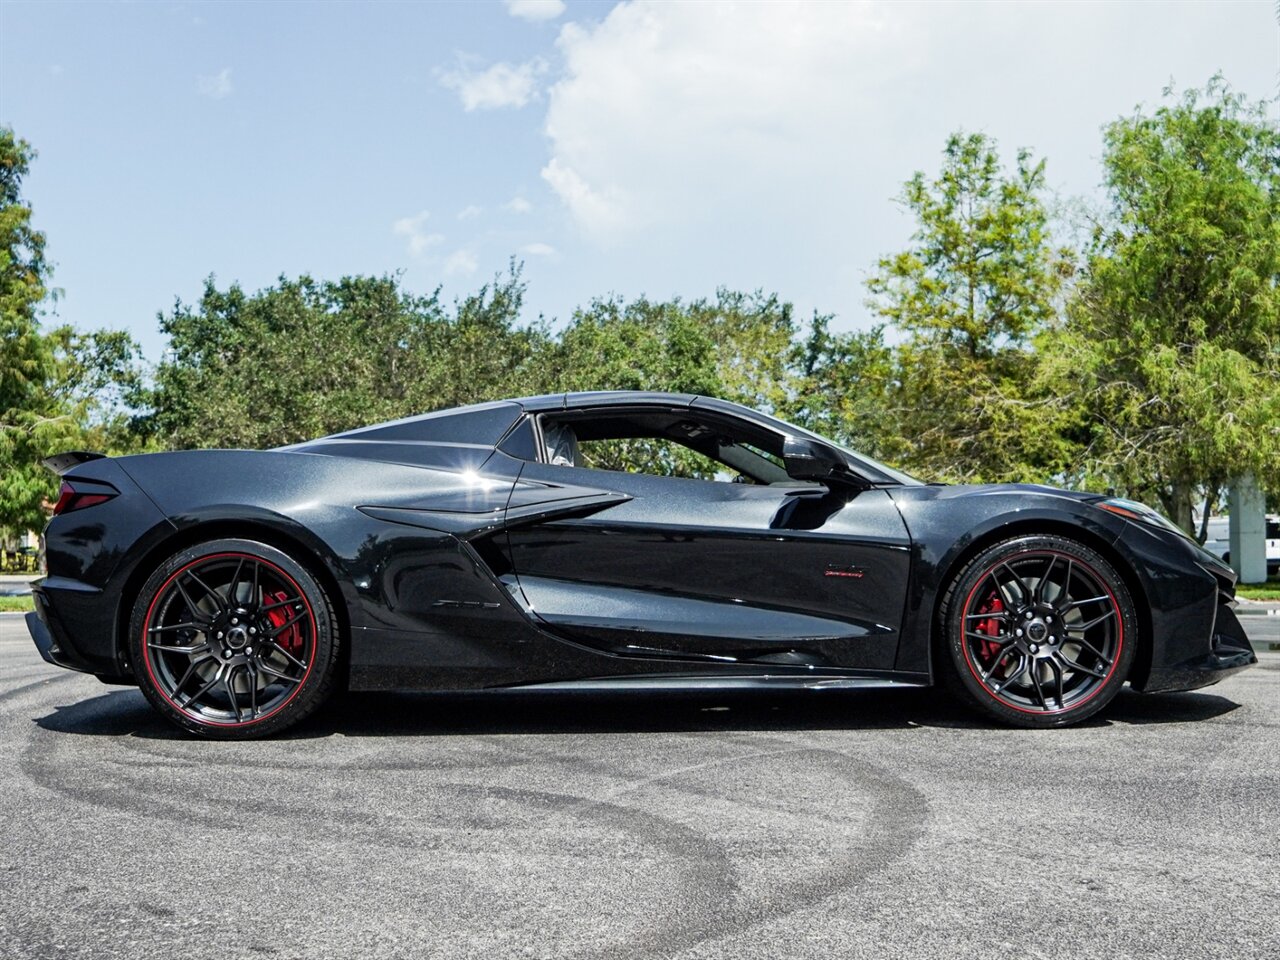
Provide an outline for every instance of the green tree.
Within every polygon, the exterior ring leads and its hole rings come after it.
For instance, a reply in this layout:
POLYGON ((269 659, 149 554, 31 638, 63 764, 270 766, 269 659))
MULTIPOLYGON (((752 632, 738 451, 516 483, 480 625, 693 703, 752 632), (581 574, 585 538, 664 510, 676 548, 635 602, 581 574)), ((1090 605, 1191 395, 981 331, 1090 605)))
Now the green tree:
POLYGON ((56 490, 57 480, 40 465, 43 458, 62 450, 85 447, 119 452, 132 444, 125 427, 124 392, 137 383, 137 347, 128 335, 117 331, 80 332, 64 326, 42 331, 41 315, 49 296, 50 266, 45 256, 45 235, 33 227, 31 206, 23 200, 21 187, 36 152, 8 128, 0 128, 0 313, 0 528, 15 532, 44 525, 44 503, 56 490))
POLYGON ((717 396, 755 408, 780 413, 786 411, 796 390, 795 373, 791 356, 799 330, 793 318, 792 304, 759 290, 747 293, 720 288, 712 300, 701 299, 688 304, 689 318, 704 330, 711 341, 714 359, 717 396))
MULTIPOLYGON (((893 349, 891 376, 877 378, 885 384, 884 412, 904 466, 929 476, 968 481, 1044 480, 1062 470, 1063 449, 1058 440, 1059 411, 1052 384, 1045 383, 1031 343, 1055 315, 1063 280, 1070 272, 1070 257, 1052 244, 1044 199, 1044 164, 1020 150, 1012 173, 1003 172, 995 143, 983 134, 954 134, 946 143, 941 173, 932 181, 919 172, 907 182, 900 200, 916 219, 916 230, 907 250, 882 260, 868 283, 871 308, 902 338, 893 349)), ((840 363, 824 374, 840 392, 840 363)), ((857 359, 875 342, 847 344, 857 359)))
POLYGON ((781 412, 784 417, 887 463, 903 463, 910 457, 911 449, 899 430, 899 416, 893 406, 897 401, 895 351, 886 342, 882 324, 868 330, 834 333, 830 329, 830 316, 815 315, 804 338, 793 344, 787 363, 792 371, 793 395, 781 412))
POLYGON ((38 525, 41 519, 40 504, 49 491, 49 482, 38 464, 41 444, 59 429, 56 411, 44 389, 56 367, 53 346, 40 330, 39 311, 47 293, 49 267, 44 256, 45 236, 32 225, 32 208, 22 198, 21 187, 35 153, 30 146, 8 127, 0 128, 0 265, 0 527, 12 529, 38 525))
POLYGON ((1251 104, 1216 77, 1204 91, 1166 92, 1166 103, 1148 115, 1140 111, 1106 128, 1104 162, 1111 210, 1098 229, 1067 325, 1046 351, 1056 380, 1078 386, 1086 456, 1081 462, 1081 480, 1097 487, 1118 487, 1136 497, 1157 499, 1171 518, 1190 531, 1193 495, 1199 489, 1212 497, 1229 478, 1249 470, 1273 490, 1280 481, 1280 130, 1261 104, 1251 104))
POLYGON ((169 355, 156 369, 154 387, 139 402, 146 409, 135 426, 165 447, 278 446, 375 422, 524 392, 531 377, 531 360, 546 336, 538 326, 522 327, 517 324, 524 288, 517 266, 448 309, 437 293, 419 297, 403 291, 397 277, 347 277, 335 282, 280 277, 277 285, 250 295, 234 284, 224 291, 210 277, 198 307, 178 303, 159 323, 169 339, 169 355))

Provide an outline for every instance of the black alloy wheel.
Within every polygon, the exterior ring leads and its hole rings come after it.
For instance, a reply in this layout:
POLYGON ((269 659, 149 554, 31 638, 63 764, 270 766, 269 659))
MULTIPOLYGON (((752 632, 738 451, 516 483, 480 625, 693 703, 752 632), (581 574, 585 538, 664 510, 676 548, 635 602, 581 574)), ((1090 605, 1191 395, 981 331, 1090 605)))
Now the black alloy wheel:
POLYGON ((290 557, 272 546, 247 540, 219 540, 185 550, 166 561, 145 584, 135 603, 130 631, 130 651, 136 677, 143 692, 160 712, 183 729, 208 737, 247 738, 272 734, 303 719, 321 704, 333 688, 340 640, 330 601, 313 576, 290 557))
POLYGON ((950 656, 948 685, 967 702, 1008 723, 1032 727, 1061 726, 1078 722, 1102 709, 1117 694, 1127 678, 1138 641, 1135 610, 1126 585, 1111 566, 1092 549, 1062 536, 1038 536, 1013 539, 993 546, 974 558, 952 583, 944 603, 946 634, 950 656))

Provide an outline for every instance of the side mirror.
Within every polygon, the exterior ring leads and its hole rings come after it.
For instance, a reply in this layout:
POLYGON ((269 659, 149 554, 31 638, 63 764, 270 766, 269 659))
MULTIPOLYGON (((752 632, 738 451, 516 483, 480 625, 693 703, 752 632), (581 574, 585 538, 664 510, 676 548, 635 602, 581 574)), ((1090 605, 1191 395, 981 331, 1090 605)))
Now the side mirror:
POLYGON ((811 481, 822 481, 845 472, 848 468, 845 459, 835 450, 825 444, 808 438, 788 437, 784 443, 783 457, 786 471, 791 479, 811 481))

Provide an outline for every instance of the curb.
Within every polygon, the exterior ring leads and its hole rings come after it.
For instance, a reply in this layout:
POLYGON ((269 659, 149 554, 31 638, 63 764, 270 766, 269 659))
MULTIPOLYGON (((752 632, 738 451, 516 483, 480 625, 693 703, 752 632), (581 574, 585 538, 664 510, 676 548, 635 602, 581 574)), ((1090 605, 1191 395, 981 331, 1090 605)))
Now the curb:
POLYGON ((1249 603, 1238 603, 1234 611, 1237 616, 1280 616, 1280 604, 1264 602, 1251 602, 1249 603))

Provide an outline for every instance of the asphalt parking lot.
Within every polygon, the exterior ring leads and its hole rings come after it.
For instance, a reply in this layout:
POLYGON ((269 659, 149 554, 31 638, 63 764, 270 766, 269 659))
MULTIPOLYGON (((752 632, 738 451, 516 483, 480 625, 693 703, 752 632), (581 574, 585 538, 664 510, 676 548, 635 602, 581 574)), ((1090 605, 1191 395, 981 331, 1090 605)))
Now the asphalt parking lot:
MULTIPOLYGON (((1204 692, 1146 697, 1125 692, 1100 720, 1070 731, 1026 732, 985 725, 931 692, 702 698, 350 697, 287 739, 237 745, 189 740, 162 724, 138 693, 44 665, 18 617, 0 615, 0 954, 5 957, 314 958, 549 957, 1274 957, 1280 944, 1280 653, 1263 653, 1259 666, 1204 692)), ((1254 639, 1280 642, 1280 616, 1245 621, 1254 639)))

